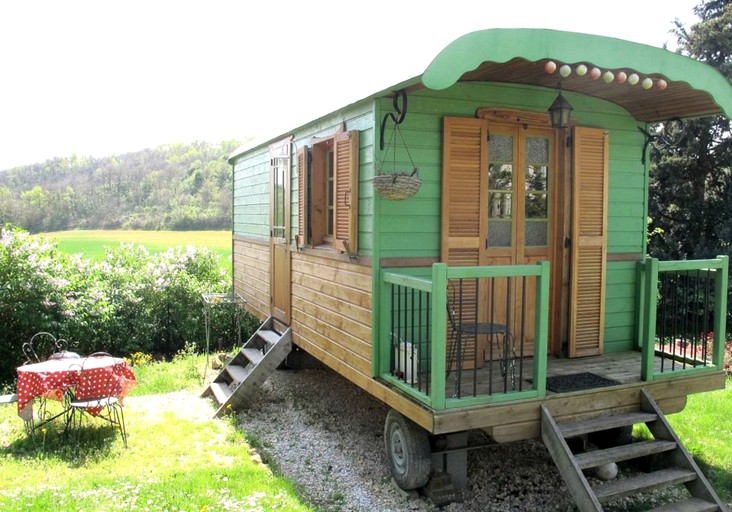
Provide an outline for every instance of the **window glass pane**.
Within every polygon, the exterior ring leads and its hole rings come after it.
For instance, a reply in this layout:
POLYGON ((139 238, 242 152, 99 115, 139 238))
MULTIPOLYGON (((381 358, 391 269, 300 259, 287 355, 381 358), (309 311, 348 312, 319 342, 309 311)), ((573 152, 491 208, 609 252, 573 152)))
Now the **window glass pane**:
POLYGON ((525 225, 525 246, 546 246, 548 239, 548 220, 528 220, 527 218, 525 225))
POLYGON ((495 134, 491 134, 489 142, 490 162, 513 162, 513 153, 514 137, 510 135, 495 134))
POLYGON ((498 220, 489 220, 488 227, 488 247, 511 247, 511 230, 512 224, 510 220, 505 220, 502 219, 498 220))
POLYGON ((271 170, 273 174, 274 190, 274 208, 273 231, 273 236, 279 238, 284 238, 285 216, 284 209, 285 211, 285 166, 288 161, 285 159, 275 158, 270 161, 271 170))
POLYGON ((525 184, 526 191, 546 191, 548 184, 548 166, 543 166, 527 165, 525 184))
POLYGON ((548 219, 547 194, 541 194, 531 193, 526 196, 525 210, 526 218, 529 219, 548 219))
POLYGON ((327 189, 326 206, 327 210, 326 221, 326 236, 332 236, 334 232, 334 215, 335 211, 334 206, 334 189, 335 183, 334 155, 333 151, 329 151, 327 155, 327 189))
POLYGON ((505 190, 512 191, 513 173, 513 166, 510 164, 497 164, 491 163, 489 166, 489 190, 505 190))
POLYGON ((503 192, 491 192, 489 198, 489 219, 494 219, 499 218, 510 219, 512 216, 512 194, 503 192))
POLYGON ((541 164, 546 165, 549 161, 549 139, 545 137, 527 137, 526 143, 527 149, 527 163, 532 164, 541 164))
POLYGON ((542 247, 548 245, 548 195, 549 151, 549 137, 526 137, 526 163, 525 186, 526 193, 525 198, 525 216, 524 237, 526 246, 542 247))

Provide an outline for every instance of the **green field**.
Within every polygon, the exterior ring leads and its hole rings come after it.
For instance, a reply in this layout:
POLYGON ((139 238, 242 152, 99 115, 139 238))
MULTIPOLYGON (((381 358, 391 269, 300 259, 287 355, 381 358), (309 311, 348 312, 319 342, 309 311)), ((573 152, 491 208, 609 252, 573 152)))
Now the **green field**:
POLYGON ((121 243, 132 243, 144 245, 151 254, 165 251, 171 247, 180 246, 203 246, 221 255, 227 262, 232 254, 232 239, 230 231, 146 231, 124 230, 73 230, 67 231, 41 233, 44 237, 56 241, 60 250, 70 254, 81 254, 87 258, 101 260, 105 253, 107 247, 114 247, 121 243))

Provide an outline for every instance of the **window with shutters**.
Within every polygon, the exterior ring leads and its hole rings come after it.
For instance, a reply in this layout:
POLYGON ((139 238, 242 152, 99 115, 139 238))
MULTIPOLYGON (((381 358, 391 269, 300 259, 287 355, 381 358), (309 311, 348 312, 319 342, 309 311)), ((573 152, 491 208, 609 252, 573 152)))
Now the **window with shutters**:
POLYGON ((311 149, 303 148, 298 152, 299 216, 298 245, 319 248, 331 248, 354 255, 357 249, 358 190, 358 131, 338 133, 331 137, 313 140, 311 149))

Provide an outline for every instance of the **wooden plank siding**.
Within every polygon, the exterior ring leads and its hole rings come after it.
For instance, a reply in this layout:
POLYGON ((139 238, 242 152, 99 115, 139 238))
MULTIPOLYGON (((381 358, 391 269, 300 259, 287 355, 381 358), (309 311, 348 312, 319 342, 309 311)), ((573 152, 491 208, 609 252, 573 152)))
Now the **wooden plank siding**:
MULTIPOLYGON (((400 146, 396 154, 397 167, 403 168, 410 165, 410 155, 418 168, 423 183, 416 196, 405 201, 380 201, 378 213, 378 257, 382 260, 405 258, 438 258, 440 254, 441 232, 442 128, 444 116, 462 116, 474 118, 477 109, 483 107, 497 107, 545 113, 557 91, 527 86, 492 83, 459 83, 445 90, 437 91, 423 89, 410 93, 408 114, 400 129, 409 151, 400 146)), ((634 300, 628 293, 634 294, 635 268, 632 262, 612 261, 612 253, 642 255, 645 251, 645 216, 647 199, 645 168, 641 161, 641 150, 644 140, 634 120, 618 106, 597 99, 566 94, 573 107, 573 117, 578 126, 602 128, 608 130, 610 143, 607 247, 608 257, 605 295, 610 298, 605 307, 605 349, 608 353, 632 348, 634 317, 634 300)), ((391 98, 383 98, 378 105, 382 112, 392 111, 391 98)), ((392 149, 382 155, 377 153, 377 160, 385 158, 390 166, 394 157, 392 149)), ((387 124, 385 140, 389 140, 392 128, 387 124)))
POLYGON ((372 268, 333 258, 325 258, 312 253, 294 253, 292 255, 292 279, 293 283, 292 318, 293 342, 356 385, 393 408, 400 411, 428 430, 432 429, 432 416, 427 410, 372 377, 371 313, 372 309, 372 268))
POLYGON ((292 315, 293 341, 306 350, 317 348, 328 353, 328 357, 336 357, 348 365, 351 371, 371 376, 371 268, 333 259, 325 259, 310 254, 292 253, 292 272, 293 290, 292 315))
POLYGON ((260 319, 264 319, 269 316, 270 304, 270 298, 269 247, 268 243, 245 239, 235 236, 233 243, 234 279, 234 291, 242 296, 247 302, 246 309, 260 319))

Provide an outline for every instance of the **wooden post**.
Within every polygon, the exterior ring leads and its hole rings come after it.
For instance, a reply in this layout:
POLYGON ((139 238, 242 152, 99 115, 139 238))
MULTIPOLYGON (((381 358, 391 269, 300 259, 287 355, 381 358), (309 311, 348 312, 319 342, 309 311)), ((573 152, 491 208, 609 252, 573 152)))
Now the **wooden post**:
POLYGON ((536 299, 535 312, 535 327, 536 341, 534 353, 534 386, 538 397, 543 397, 546 393, 546 383, 548 339, 548 317, 550 282, 550 266, 548 261, 541 261, 536 264, 540 266, 540 273, 537 277, 536 299))
POLYGON ((643 345, 643 338, 645 315, 644 317, 645 295, 645 262, 641 260, 636 263, 636 283, 635 304, 636 322, 634 336, 634 349, 641 349, 643 345))
POLYGON ((446 343, 447 321, 447 263, 435 263, 432 267, 432 308, 431 315, 432 319, 431 344, 431 387, 430 393, 432 409, 441 410, 446 407, 446 343))
POLYGON ((721 264, 715 273, 715 302, 714 321, 713 325, 714 333, 713 363, 718 369, 722 369, 724 364, 725 338, 726 319, 727 309, 727 294, 729 283, 729 276, 728 271, 729 258, 726 254, 717 257, 721 264))
POLYGON ((385 282, 383 274, 385 272, 381 269, 380 274, 381 275, 379 290, 380 290, 378 322, 375 324, 376 326, 372 356, 372 376, 377 377, 389 371, 391 339, 390 332, 392 302, 391 297, 392 284, 385 282))
POLYGON ((645 292, 643 318, 642 354, 641 369, 641 377, 643 381, 652 381, 654 378, 654 367, 655 347, 657 304, 658 272, 659 263, 657 258, 647 258, 645 262, 645 292))

